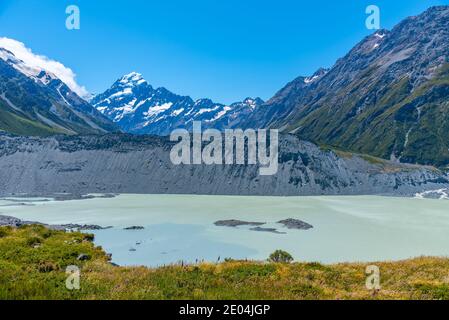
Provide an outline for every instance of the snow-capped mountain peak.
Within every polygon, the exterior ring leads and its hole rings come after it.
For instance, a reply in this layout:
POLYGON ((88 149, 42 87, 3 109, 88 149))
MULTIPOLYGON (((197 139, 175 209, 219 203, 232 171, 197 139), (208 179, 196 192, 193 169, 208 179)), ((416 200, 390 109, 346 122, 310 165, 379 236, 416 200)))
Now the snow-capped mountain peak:
POLYGON ((168 135, 173 130, 179 128, 185 128, 189 129, 193 121, 202 121, 206 126, 215 127, 219 129, 227 127, 241 115, 250 113, 264 102, 259 98, 248 98, 241 102, 228 105, 213 102, 211 99, 199 99, 195 101, 189 97, 174 94, 165 88, 153 88, 143 77, 140 73, 133 72, 122 77, 114 83, 110 89, 92 99, 91 102, 97 109, 116 123, 125 131, 133 133, 146 134, 168 135))
MULTIPOLYGON (((17 126, 13 125, 8 128, 14 128, 11 132, 18 134, 36 134, 63 133, 67 134, 84 133, 101 133, 118 130, 117 126, 101 114, 69 87, 56 73, 49 71, 52 67, 47 68, 41 67, 41 62, 45 67, 45 63, 49 64, 57 63, 47 58, 33 56, 31 52, 20 52, 20 46, 14 52, 2 47, 2 43, 6 41, 0 37, 0 106, 3 116, 13 124, 26 122, 28 126, 17 126)), ((13 47, 16 42, 9 40, 6 45, 13 47)), ((58 68, 64 68, 62 64, 58 68)), ((59 69, 59 73, 64 72, 59 69)))
POLYGON ((52 81, 59 79, 55 75, 40 68, 26 64, 25 62, 19 59, 10 51, 4 48, 0 48, 0 58, 16 69, 18 71, 30 78, 31 78, 37 82, 40 82, 46 85, 52 81))
POLYGON ((205 98, 200 98, 202 99, 197 99, 195 102, 195 106, 209 106, 213 104, 213 101, 211 99, 205 98))
POLYGON ((254 110, 255 109, 259 106, 265 102, 261 99, 259 98, 255 98, 247 97, 243 102, 243 104, 247 105, 249 107, 254 110))
POLYGON ((131 72, 131 73, 124 76, 120 79, 119 78, 119 82, 121 85, 128 86, 136 86, 147 83, 147 81, 143 78, 142 74, 135 72, 131 72))

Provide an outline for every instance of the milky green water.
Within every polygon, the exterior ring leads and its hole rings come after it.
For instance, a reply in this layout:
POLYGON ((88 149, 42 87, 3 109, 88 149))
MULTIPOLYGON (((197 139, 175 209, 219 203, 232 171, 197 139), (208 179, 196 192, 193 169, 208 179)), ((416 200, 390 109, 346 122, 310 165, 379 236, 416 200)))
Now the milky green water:
POLYGON ((228 257, 242 259, 266 259, 276 248, 290 252, 299 261, 316 261, 325 263, 365 261, 396 260, 424 255, 449 256, 449 201, 406 198, 372 197, 297 197, 289 198, 157 195, 122 195, 112 199, 98 199, 57 202, 33 202, 31 206, 17 206, 10 202, 0 199, 0 214, 51 224, 96 224, 115 228, 96 232, 96 243, 113 255, 113 261, 121 265, 140 265, 157 266, 181 261, 194 262, 198 260, 215 261, 228 257), (266 227, 272 227, 287 234, 278 234, 250 231, 250 227, 229 228, 214 226, 216 220, 235 219, 267 223, 266 227), (275 223, 286 218, 299 219, 313 225, 314 229, 309 231, 289 230, 275 223), (134 225, 145 226, 145 231, 126 231, 122 229, 134 225))

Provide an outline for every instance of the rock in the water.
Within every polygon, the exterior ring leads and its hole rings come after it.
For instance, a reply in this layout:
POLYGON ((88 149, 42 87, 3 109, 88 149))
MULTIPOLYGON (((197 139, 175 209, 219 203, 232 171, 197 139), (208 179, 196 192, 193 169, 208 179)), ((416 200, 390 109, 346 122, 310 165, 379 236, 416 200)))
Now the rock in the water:
POLYGON ((217 226, 233 227, 246 226, 261 226, 266 224, 267 223, 255 222, 249 222, 237 220, 225 220, 221 221, 218 221, 214 223, 217 226))
POLYGON ((146 229, 142 226, 132 226, 130 227, 124 228, 124 230, 132 230, 130 231, 135 230, 142 230, 146 229))
POLYGON ((94 230, 103 230, 113 228, 111 227, 104 227, 97 225, 87 225, 69 224, 65 224, 67 225, 55 226, 53 227, 61 227, 65 229, 72 230, 85 231, 94 230))
POLYGON ((305 230, 309 230, 313 228, 313 226, 307 223, 300 220, 294 219, 288 219, 280 221, 278 223, 283 225, 289 229, 305 230))

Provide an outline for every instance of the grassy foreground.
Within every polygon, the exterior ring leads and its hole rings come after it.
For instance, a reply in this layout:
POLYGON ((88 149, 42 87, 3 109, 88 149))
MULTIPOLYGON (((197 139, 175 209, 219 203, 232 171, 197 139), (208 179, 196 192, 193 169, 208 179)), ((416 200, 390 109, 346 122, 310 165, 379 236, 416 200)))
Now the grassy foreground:
POLYGON ((129 268, 112 266, 108 261, 106 253, 92 243, 93 236, 80 233, 67 233, 49 230, 41 226, 30 226, 17 229, 2 227, 0 231, 0 299, 232 299, 391 299, 449 299, 449 259, 431 258, 419 258, 412 260, 390 263, 375 263, 381 270, 381 291, 374 293, 366 289, 366 264, 351 264, 323 265, 316 263, 270 264, 266 263, 233 261, 220 264, 203 264, 196 266, 173 266, 156 269, 140 267, 129 268), (66 267, 70 265, 77 265, 81 270, 81 281, 80 290, 69 291, 66 287, 66 267), (88 260, 82 262, 77 260, 80 254, 88 255, 88 260))

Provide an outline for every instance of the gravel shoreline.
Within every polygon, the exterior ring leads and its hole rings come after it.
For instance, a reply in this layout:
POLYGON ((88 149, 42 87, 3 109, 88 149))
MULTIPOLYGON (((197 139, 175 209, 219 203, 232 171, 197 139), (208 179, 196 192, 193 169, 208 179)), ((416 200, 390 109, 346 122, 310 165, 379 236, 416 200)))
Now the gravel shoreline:
POLYGON ((26 221, 10 216, 0 215, 0 227, 9 227, 18 228, 23 226, 32 225, 41 225, 46 227, 52 230, 63 231, 71 230, 84 231, 90 231, 110 229, 113 227, 104 227, 96 225, 84 225, 74 224, 54 225, 50 225, 39 222, 33 221, 26 221))

